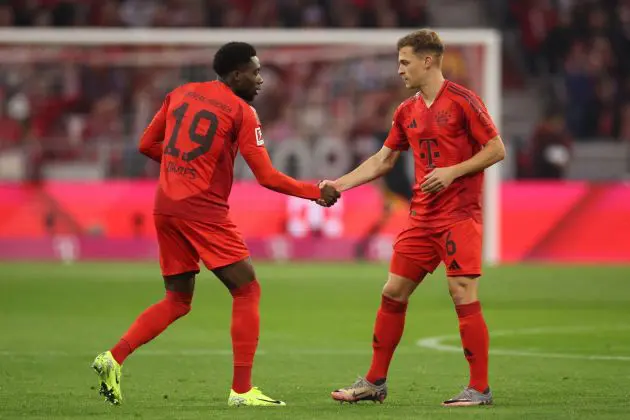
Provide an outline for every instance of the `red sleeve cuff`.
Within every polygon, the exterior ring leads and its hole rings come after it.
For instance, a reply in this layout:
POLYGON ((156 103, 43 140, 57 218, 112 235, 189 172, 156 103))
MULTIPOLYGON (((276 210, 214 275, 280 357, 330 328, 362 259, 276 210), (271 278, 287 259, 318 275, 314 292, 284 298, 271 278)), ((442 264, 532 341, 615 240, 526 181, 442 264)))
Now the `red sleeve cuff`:
POLYGON ((317 200, 321 197, 320 188, 316 185, 308 185, 308 187, 306 191, 305 192, 306 198, 313 200, 317 200))

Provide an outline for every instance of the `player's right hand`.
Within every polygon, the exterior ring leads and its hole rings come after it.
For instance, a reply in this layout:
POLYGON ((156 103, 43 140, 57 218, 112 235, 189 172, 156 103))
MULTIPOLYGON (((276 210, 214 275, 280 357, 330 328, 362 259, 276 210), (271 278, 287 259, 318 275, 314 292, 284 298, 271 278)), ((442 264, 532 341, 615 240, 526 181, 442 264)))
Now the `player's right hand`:
POLYGON ((317 201, 318 204, 325 207, 329 207, 335 204, 338 199, 340 198, 341 194, 334 186, 330 181, 323 181, 319 183, 320 193, 320 197, 317 201))

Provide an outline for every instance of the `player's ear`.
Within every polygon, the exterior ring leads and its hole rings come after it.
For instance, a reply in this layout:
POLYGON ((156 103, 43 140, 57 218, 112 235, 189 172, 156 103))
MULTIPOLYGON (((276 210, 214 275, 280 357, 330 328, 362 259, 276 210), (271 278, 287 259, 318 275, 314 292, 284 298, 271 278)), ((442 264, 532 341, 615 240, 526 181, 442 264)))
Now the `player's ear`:
POLYGON ((248 77, 247 75, 247 71, 243 71, 246 70, 241 68, 234 71, 234 79, 237 84, 238 84, 242 83, 246 81, 248 77))
POLYGON ((434 59, 432 55, 429 55, 425 56, 425 62, 424 60, 425 67, 426 69, 430 68, 433 63, 434 59))
POLYGON ((240 82, 241 76, 242 76, 240 71, 238 70, 234 70, 229 74, 227 80, 232 84, 236 84, 237 86, 240 82))

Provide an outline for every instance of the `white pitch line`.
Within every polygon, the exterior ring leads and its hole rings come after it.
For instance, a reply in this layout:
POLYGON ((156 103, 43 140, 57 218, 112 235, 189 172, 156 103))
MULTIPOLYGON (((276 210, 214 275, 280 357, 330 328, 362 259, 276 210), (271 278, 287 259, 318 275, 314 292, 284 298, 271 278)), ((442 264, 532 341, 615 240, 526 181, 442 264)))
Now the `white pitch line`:
MULTIPOLYGON (((495 355, 525 357, 553 358, 566 359, 589 360, 620 361, 630 361, 630 356, 598 355, 538 352, 522 350, 496 349, 490 348, 490 354, 495 355)), ((586 326, 578 326, 574 327, 558 327, 538 328, 515 330, 491 331, 490 336, 512 336, 527 335, 550 334, 558 334, 580 332, 586 332, 602 330, 629 330, 630 326, 614 326, 608 327, 586 326)), ((451 352, 462 353, 462 349, 460 345, 454 345, 444 344, 443 342, 449 340, 458 340, 461 338, 457 335, 446 335, 442 336, 428 337, 417 341, 417 346, 443 352, 451 352)))
MULTIPOLYGON (((549 327, 511 330, 491 331, 491 337, 502 336, 550 334, 563 334, 577 332, 630 330, 630 326, 577 326, 575 327, 549 327)), ((630 361, 630 356, 594 355, 537 352, 520 349, 511 350, 507 349, 491 349, 490 354, 497 355, 588 360, 630 361)), ((281 350, 268 351, 261 349, 256 352, 257 356, 272 355, 286 355, 341 356, 345 355, 354 356, 370 355, 372 351, 369 345, 363 349, 299 348, 295 349, 285 348, 281 350)), ((140 356, 188 356, 192 357, 207 356, 217 356, 226 357, 232 355, 232 351, 227 349, 196 348, 192 349, 163 350, 157 349, 139 349, 136 353, 140 356)), ((60 350, 36 351, 24 351, 0 350, 0 357, 93 357, 99 352, 72 352, 60 350)), ((444 352, 462 353, 462 348, 458 345, 443 344, 447 340, 460 340, 457 334, 422 338, 415 343, 419 347, 444 352)), ((416 348, 400 347, 396 350, 397 354, 408 353, 417 353, 416 348)))

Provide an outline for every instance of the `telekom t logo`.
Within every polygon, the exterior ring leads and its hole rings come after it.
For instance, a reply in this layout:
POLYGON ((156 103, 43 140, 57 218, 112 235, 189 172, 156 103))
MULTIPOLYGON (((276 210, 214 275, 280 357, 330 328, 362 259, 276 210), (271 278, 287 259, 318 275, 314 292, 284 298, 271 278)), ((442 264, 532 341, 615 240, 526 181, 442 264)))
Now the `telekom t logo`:
POLYGON ((420 158, 424 160, 428 168, 435 169, 434 159, 439 158, 440 154, 437 148, 438 144, 436 139, 420 139, 420 158))

